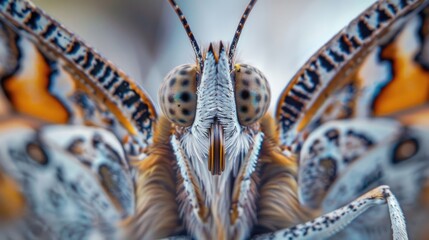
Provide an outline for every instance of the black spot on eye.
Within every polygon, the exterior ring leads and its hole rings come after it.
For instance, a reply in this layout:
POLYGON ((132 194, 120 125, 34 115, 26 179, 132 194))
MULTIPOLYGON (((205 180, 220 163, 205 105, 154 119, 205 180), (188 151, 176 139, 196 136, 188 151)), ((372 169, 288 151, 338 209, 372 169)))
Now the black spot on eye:
POLYGON ((249 98, 250 96, 250 92, 247 90, 242 90, 240 94, 241 98, 245 100, 249 98))
POLYGON ((181 85, 184 86, 188 86, 190 82, 188 79, 186 79, 182 81, 181 85))
POLYGON ((242 111, 240 112, 247 113, 248 111, 248 107, 246 106, 242 106, 240 110, 242 111))
POLYGON ((175 85, 174 84, 176 83, 176 78, 172 78, 169 83, 170 88, 171 87, 175 85))
POLYGON ((169 112, 171 115, 175 115, 175 111, 174 110, 170 108, 169 111, 169 112))
POLYGON ((191 100, 191 96, 188 92, 184 92, 180 95, 180 99, 184 102, 189 102, 191 100))
POLYGON ((247 87, 250 85, 249 81, 245 79, 243 79, 242 82, 243 85, 247 87))
POLYGON ((171 103, 175 102, 174 101, 174 97, 173 94, 170 94, 168 97, 168 101, 171 103))
POLYGON ((268 95, 266 93, 264 96, 264 101, 267 102, 268 100, 268 95))
POLYGON ((261 82, 259 78, 255 78, 256 84, 259 86, 261 86, 261 82))
POLYGON ((248 116, 245 120, 245 122, 250 122, 252 119, 249 117, 248 116))
POLYGON ((253 73, 252 72, 251 70, 245 70, 245 73, 249 75, 253 73))
POLYGON ((179 122, 183 124, 186 123, 186 120, 182 119, 179 119, 179 122))
POLYGON ((262 101, 261 100, 261 95, 259 94, 258 93, 255 100, 258 102, 262 101))
POLYGON ((187 109, 185 108, 183 109, 182 110, 182 114, 188 116, 192 113, 187 109))
POLYGON ((257 109, 256 107, 255 114, 259 114, 260 110, 259 106, 257 109))
POLYGON ((188 71, 184 70, 181 70, 179 73, 180 75, 185 76, 188 74, 188 71))

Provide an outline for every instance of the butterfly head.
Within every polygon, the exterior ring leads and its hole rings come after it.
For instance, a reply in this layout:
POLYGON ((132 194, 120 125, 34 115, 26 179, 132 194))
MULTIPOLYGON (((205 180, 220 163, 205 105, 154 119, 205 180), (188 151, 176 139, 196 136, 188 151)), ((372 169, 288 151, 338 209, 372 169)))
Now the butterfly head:
POLYGON ((170 139, 171 146, 174 153, 180 178, 179 185, 184 194, 180 194, 181 212, 191 211, 195 214, 185 214, 185 220, 197 232, 203 229, 202 236, 206 231, 215 233, 210 238, 238 238, 236 229, 232 228, 227 230, 228 234, 224 235, 225 231, 223 223, 240 226, 239 232, 245 233, 251 227, 255 210, 252 204, 255 193, 247 189, 253 179, 249 177, 255 169, 263 137, 258 120, 265 114, 268 108, 270 99, 270 90, 266 79, 260 71, 255 68, 245 64, 234 64, 234 57, 235 48, 245 20, 255 0, 251 0, 247 8, 229 48, 225 48, 224 43, 213 44, 201 51, 184 16, 174 0, 169 0, 183 24, 195 53, 196 59, 196 64, 182 65, 174 69, 167 75, 159 93, 159 101, 162 110, 173 126, 173 130, 170 139), (239 205, 249 210, 239 213, 239 205), (215 226, 207 225, 211 221, 215 226), (226 214, 217 214, 224 211, 226 214))
POLYGON ((264 75, 256 68, 246 64, 232 64, 222 41, 217 47, 211 43, 204 55, 201 71, 198 64, 187 64, 176 67, 166 77, 159 91, 159 101, 164 115, 175 125, 178 132, 192 134, 200 137, 198 141, 208 140, 207 164, 211 173, 215 175, 220 174, 224 169, 226 165, 224 156, 227 142, 236 136, 251 129, 256 132, 259 126, 257 122, 266 112, 269 106, 270 98, 270 91, 268 83, 264 75))

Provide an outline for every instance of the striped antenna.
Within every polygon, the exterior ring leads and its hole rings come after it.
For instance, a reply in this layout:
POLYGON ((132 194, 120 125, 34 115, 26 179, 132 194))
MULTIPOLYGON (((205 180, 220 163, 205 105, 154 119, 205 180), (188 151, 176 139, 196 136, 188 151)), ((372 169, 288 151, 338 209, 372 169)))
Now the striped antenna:
POLYGON ((179 18, 187 34, 195 53, 197 61, 200 67, 200 71, 204 70, 203 69, 203 60, 201 51, 199 46, 194 36, 186 19, 183 13, 180 8, 175 1, 176 0, 169 0, 170 5, 172 6, 179 18))
POLYGON ((231 71, 233 67, 232 64, 235 53, 236 47, 242 31, 244 27, 245 21, 246 23, 247 18, 254 6, 257 0, 251 0, 247 6, 242 16, 238 26, 237 28, 231 44, 230 46, 229 53, 229 60, 231 71))

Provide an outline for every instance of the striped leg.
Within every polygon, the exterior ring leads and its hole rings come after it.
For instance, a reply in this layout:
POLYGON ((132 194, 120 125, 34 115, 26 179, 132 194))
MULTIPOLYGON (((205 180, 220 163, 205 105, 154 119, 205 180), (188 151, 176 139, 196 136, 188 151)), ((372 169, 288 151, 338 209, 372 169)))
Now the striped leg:
POLYGON ((310 239, 324 239, 332 236, 343 229, 356 218, 370 208, 374 206, 387 204, 389 210, 393 233, 393 240, 403 240, 408 239, 404 217, 399 205, 395 197, 390 190, 388 186, 380 186, 368 192, 349 204, 343 207, 319 217, 311 221, 296 226, 271 233, 258 236, 254 239, 262 240, 263 239, 295 239, 299 240, 310 239))

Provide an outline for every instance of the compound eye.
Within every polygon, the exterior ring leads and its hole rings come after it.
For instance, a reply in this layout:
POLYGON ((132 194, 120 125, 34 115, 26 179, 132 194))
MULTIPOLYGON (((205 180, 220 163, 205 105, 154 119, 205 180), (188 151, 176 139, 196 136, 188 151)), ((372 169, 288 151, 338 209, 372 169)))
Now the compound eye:
POLYGON ((260 119, 265 114, 269 107, 270 101, 270 89, 267 81, 264 75, 258 69, 246 64, 236 64, 234 72, 235 76, 235 98, 238 117, 240 124, 246 126, 254 123, 260 119))
POLYGON ((161 109, 166 117, 172 122, 180 126, 185 127, 192 125, 195 117, 197 97, 196 93, 197 83, 197 68, 195 65, 188 64, 182 65, 175 68, 167 75, 158 93, 159 101, 161 109))

